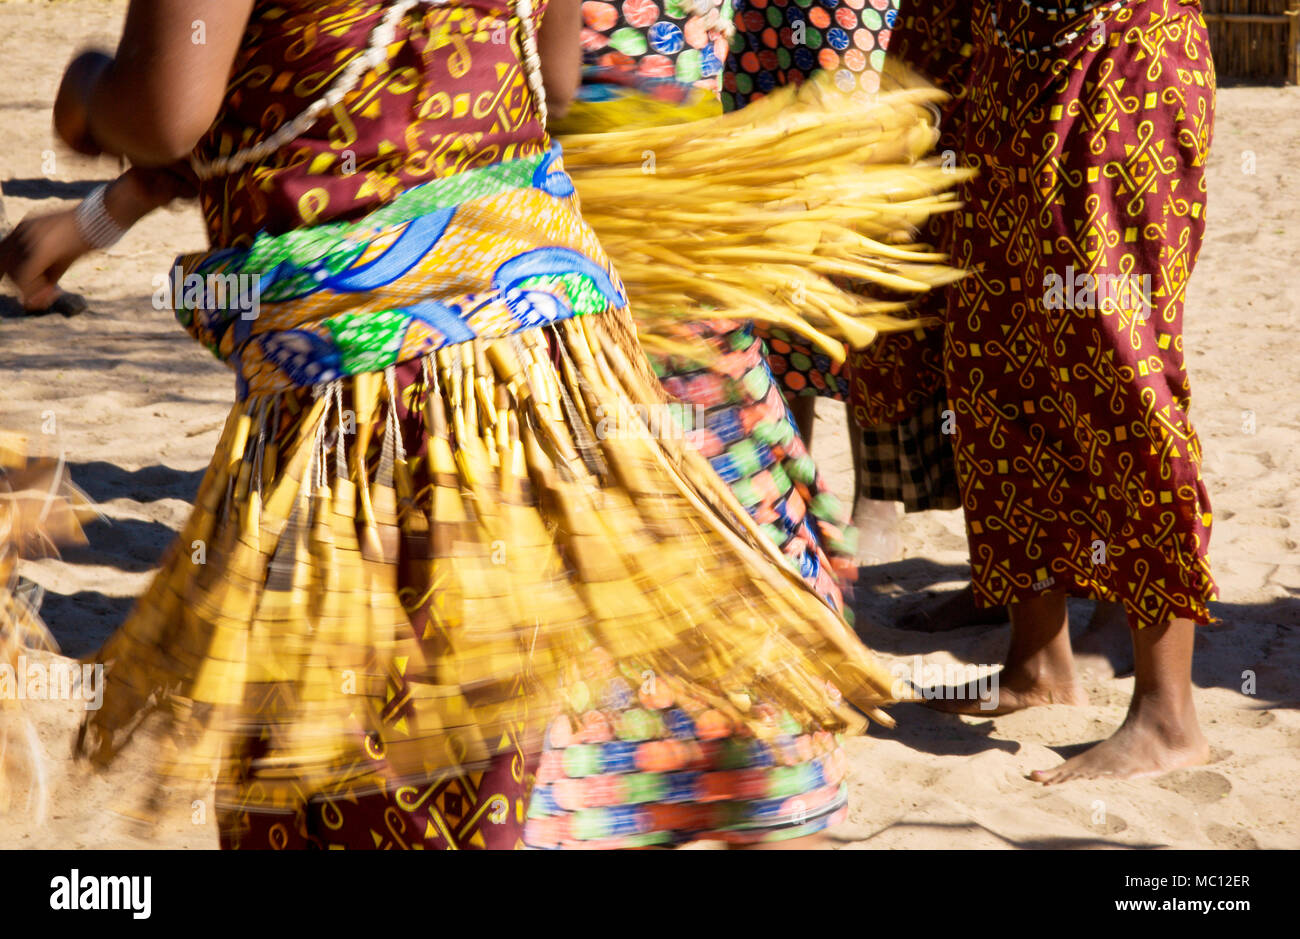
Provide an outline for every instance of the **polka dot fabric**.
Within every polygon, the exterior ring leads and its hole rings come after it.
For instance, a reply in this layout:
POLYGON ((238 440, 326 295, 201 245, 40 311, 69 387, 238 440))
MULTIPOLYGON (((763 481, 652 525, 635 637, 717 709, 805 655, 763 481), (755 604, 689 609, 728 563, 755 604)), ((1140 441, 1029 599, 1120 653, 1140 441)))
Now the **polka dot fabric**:
POLYGON ((765 343, 768 365, 787 397, 821 396, 845 401, 850 391, 850 381, 845 366, 836 362, 801 337, 778 327, 764 326, 755 330, 765 343))
POLYGON ((686 84, 703 84, 715 90, 728 54, 728 43, 723 31, 733 15, 730 0, 720 4, 715 0, 587 0, 582 4, 583 24, 582 40, 585 65, 632 72, 645 79, 670 79, 686 84))
POLYGON ((722 80, 722 99, 725 110, 734 110, 782 85, 801 82, 817 70, 838 70, 837 81, 845 91, 875 92, 878 88, 887 43, 896 18, 898 0, 738 0, 735 23, 722 80))

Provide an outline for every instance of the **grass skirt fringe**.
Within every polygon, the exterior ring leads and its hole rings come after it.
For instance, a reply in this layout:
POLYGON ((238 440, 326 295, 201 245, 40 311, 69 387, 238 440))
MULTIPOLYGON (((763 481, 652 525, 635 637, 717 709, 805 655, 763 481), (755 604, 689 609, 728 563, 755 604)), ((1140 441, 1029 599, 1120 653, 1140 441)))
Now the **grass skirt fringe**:
POLYGON ((583 217, 596 232, 628 292, 642 341, 651 351, 673 353, 673 329, 683 320, 744 318, 797 333, 836 363, 845 361, 846 349, 870 346, 879 333, 913 329, 922 323, 906 302, 962 276, 942 255, 916 242, 918 226, 931 216, 959 208, 953 188, 969 174, 924 158, 938 138, 933 107, 946 96, 900 69, 890 69, 884 81, 891 90, 870 96, 841 92, 832 72, 821 72, 803 84, 786 86, 736 112, 694 120, 690 109, 649 111, 645 120, 614 130, 563 134, 566 167, 581 198, 583 217))
POLYGON ((497 338, 452 345, 425 359, 307 389, 252 397, 234 407, 200 489, 194 512, 137 609, 95 658, 108 666, 103 706, 83 726, 78 748, 106 763, 156 716, 168 746, 166 778, 217 782, 218 802, 288 809, 307 794, 383 791, 484 766, 505 735, 536 732, 558 712, 578 717, 591 707, 590 679, 617 670, 639 684, 652 679, 679 701, 720 714, 736 732, 763 740, 780 734, 779 713, 819 731, 858 730, 864 723, 845 699, 885 723, 892 677, 791 570, 670 418, 668 401, 645 360, 624 310, 497 338))
POLYGON ((21 708, 27 679, 23 667, 28 657, 44 666, 44 656, 57 651, 57 645, 38 615, 42 591, 36 585, 18 579, 18 559, 56 556, 59 544, 84 544, 86 540, 81 525, 96 516, 88 498, 68 480, 62 460, 31 455, 24 437, 0 431, 0 814, 19 806, 32 817, 42 818, 47 793, 42 750, 35 729, 21 708))

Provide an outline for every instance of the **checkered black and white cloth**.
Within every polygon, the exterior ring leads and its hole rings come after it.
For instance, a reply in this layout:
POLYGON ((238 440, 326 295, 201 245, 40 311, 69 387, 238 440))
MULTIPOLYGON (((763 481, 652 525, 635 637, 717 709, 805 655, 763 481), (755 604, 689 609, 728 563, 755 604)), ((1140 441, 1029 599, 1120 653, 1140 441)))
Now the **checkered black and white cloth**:
POLYGON ((862 431, 863 458, 861 466, 860 495, 873 500, 902 502, 906 512, 955 509, 961 506, 950 437, 952 423, 945 394, 941 390, 908 419, 867 428, 862 431))

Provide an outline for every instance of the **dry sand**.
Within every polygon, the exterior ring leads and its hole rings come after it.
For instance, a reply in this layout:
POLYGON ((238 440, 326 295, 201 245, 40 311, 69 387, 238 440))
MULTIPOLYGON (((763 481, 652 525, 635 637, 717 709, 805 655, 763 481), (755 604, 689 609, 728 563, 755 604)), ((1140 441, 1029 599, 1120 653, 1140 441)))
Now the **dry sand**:
MULTIPOLYGON (((840 835, 848 848, 953 847, 1300 847, 1300 559, 1291 520, 1300 525, 1300 360, 1296 345, 1300 291, 1300 178, 1293 170, 1300 147, 1300 88, 1223 88, 1210 170, 1210 229, 1189 294, 1186 339, 1196 396, 1192 414, 1205 444, 1205 472, 1216 510, 1211 554, 1221 589, 1220 626, 1200 631, 1194 673, 1197 709, 1214 751, 1211 764, 1156 779, 1041 787, 1024 775, 1109 734, 1121 722, 1133 682, 1094 668, 1086 682, 1091 706, 1040 708, 990 720, 943 716, 911 704, 894 709, 899 728, 849 742, 854 809, 840 835), (1243 693, 1244 673, 1255 675, 1255 693, 1243 693)), ((43 614, 69 656, 89 653, 121 622, 165 545, 182 523, 234 393, 231 375, 150 302, 154 276, 167 270, 174 255, 204 245, 197 211, 191 207, 154 214, 109 252, 75 265, 63 283, 91 300, 91 311, 77 318, 0 318, 0 427, 32 434, 66 455, 74 478, 100 504, 106 520, 88 527, 90 545, 21 568, 46 591, 43 614)), ((0 166, 10 220, 70 206, 117 165, 58 153, 50 168, 49 108, 62 66, 75 50, 95 38, 112 42, 125 4, 76 0, 54 4, 0 3, 6 55, 0 66, 0 108, 6 131, 0 166)), ((153 832, 134 827, 119 812, 121 791, 147 771, 142 756, 110 775, 85 778, 69 760, 77 704, 30 703, 51 766, 50 803, 43 824, 15 811, 0 821, 0 847, 216 847, 210 812, 178 796, 153 832)), ((928 634, 890 628, 898 616, 965 582, 966 554, 960 512, 909 515, 901 523, 902 559, 863 571, 858 606, 866 642, 903 662, 996 664, 1006 646, 1007 626, 928 634)), ((847 496, 851 487, 842 406, 822 401, 814 450, 836 489, 847 496)), ((1071 604, 1076 626, 1087 618, 1090 603, 1071 604)))

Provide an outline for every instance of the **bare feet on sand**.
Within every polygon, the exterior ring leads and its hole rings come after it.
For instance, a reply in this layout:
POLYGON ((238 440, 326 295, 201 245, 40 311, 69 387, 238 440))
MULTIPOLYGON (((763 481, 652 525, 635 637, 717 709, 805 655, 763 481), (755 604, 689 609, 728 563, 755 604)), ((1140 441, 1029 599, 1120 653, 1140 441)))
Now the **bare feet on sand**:
POLYGON ((987 681, 960 688, 926 689, 921 692, 930 707, 946 712, 982 716, 996 716, 1029 707, 1051 704, 1087 705, 1087 696, 1078 680, 1071 651, 1064 598, 1053 595, 1019 603, 1012 607, 1012 635, 1004 666, 994 677, 992 685, 987 681), (984 697, 970 695, 982 684, 985 691, 984 697))
POLYGON ((1032 771, 1028 778, 1049 785, 1077 779, 1101 778, 1130 779, 1159 775, 1176 769, 1203 764, 1209 759, 1209 747, 1192 713, 1189 721, 1176 722, 1171 727, 1155 716, 1145 717, 1131 711, 1123 725, 1110 737, 1053 769, 1032 771))
POLYGON ((1056 704, 1081 706, 1088 704, 1088 697, 1080 684, 1070 676, 1032 679, 1025 675, 1009 676, 1005 668, 994 676, 992 682, 974 682, 965 686, 921 689, 920 693, 929 707, 942 712, 987 717, 998 716, 1031 707, 1056 704))
MULTIPOLYGON (((1134 655, 1134 692, 1124 724, 1114 735, 1052 769, 1034 771, 1029 778, 1048 785, 1086 777, 1125 779, 1156 775, 1207 761, 1210 750, 1197 722, 1192 695, 1191 665, 1195 626, 1189 619, 1174 619, 1165 624, 1130 631, 1134 655)), ((1069 638, 1065 597, 1050 593, 1011 606, 1012 632, 1006 663, 994 682, 977 682, 960 688, 926 688, 921 693, 930 707, 949 713, 994 716, 1044 704, 1086 705, 1087 697, 1077 675, 1069 638)))
POLYGON ((1030 779, 1050 785, 1075 779, 1098 778, 1128 779, 1158 775, 1176 769, 1201 764, 1209 760, 1209 747, 1196 718, 1191 687, 1191 665, 1195 626, 1189 619, 1175 619, 1161 626, 1149 626, 1131 632, 1134 649, 1134 692, 1125 722, 1111 737, 1052 769, 1031 772, 1030 779))

